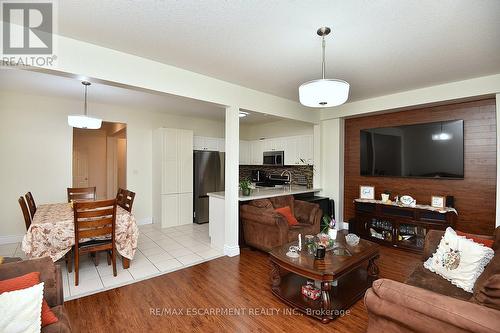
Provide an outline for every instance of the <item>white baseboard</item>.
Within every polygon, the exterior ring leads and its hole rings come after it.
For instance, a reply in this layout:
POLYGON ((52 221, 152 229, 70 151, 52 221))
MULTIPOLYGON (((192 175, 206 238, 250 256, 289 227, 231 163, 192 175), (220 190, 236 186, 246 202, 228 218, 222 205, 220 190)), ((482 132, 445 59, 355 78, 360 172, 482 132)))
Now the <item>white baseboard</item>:
POLYGON ((151 217, 147 217, 136 221, 137 225, 141 225, 152 224, 153 222, 153 218, 151 217))
POLYGON ((21 242, 24 236, 25 235, 9 235, 5 236, 0 236, 0 245, 7 244, 16 243, 21 242))
POLYGON ((224 255, 231 257, 238 256, 240 253, 240 249, 238 245, 234 246, 226 245, 225 243, 224 247, 224 251, 223 249, 224 255))

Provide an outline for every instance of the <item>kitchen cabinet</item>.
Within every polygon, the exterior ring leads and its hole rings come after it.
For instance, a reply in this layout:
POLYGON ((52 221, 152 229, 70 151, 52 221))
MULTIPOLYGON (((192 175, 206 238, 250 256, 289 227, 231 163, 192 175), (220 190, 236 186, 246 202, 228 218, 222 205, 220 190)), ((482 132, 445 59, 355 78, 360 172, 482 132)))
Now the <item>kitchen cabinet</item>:
POLYGON ((193 179, 193 132, 189 130, 166 128, 161 128, 154 131, 153 138, 153 215, 154 223, 161 224, 162 228, 192 223, 193 179))
POLYGON ((241 140, 240 139, 239 154, 239 164, 242 165, 247 165, 252 164, 251 158, 250 143, 249 141, 241 140))
MULTIPOLYGON (((263 165, 263 153, 267 151, 284 151, 285 165, 292 165, 313 164, 313 135, 302 135, 298 136, 292 136, 249 141, 245 140, 240 140, 239 145, 239 165, 263 165), (302 158, 306 163, 300 161, 302 158)), ((193 150, 225 151, 225 138, 215 138, 196 136, 193 139, 193 150)))
POLYGON ((297 148, 297 161, 301 161, 299 160, 302 159, 307 163, 299 162, 296 164, 313 164, 314 160, 314 149, 313 136, 311 135, 302 135, 304 136, 299 136, 297 148))
POLYGON ((264 142, 260 140, 253 140, 255 141, 251 141, 251 145, 250 149, 251 153, 251 164, 254 165, 262 165, 263 163, 264 142))
POLYGON ((225 146, 224 139, 211 137, 195 136, 193 139, 193 149, 191 150, 198 150, 219 151, 224 151, 225 146))
POLYGON ((286 140, 284 148, 284 161, 285 165, 294 165, 298 164, 298 141, 297 137, 291 137, 286 140))

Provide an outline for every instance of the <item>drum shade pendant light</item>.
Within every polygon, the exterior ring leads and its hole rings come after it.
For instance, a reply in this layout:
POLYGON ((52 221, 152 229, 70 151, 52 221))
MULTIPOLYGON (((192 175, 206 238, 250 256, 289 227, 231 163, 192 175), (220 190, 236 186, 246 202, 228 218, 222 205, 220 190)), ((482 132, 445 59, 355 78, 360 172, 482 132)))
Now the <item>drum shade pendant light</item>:
POLYGON ((310 107, 323 108, 341 105, 347 101, 349 92, 350 85, 345 81, 337 79, 325 79, 325 38, 331 31, 331 29, 327 27, 322 27, 317 30, 317 34, 322 37, 322 78, 304 83, 299 88, 299 100, 302 105, 310 107))
POLYGON ((97 129, 101 128, 102 120, 94 117, 89 117, 87 113, 87 89, 91 84, 90 82, 84 81, 82 83, 84 86, 85 91, 84 108, 84 114, 72 115, 68 115, 68 124, 73 127, 77 128, 86 129, 97 129))

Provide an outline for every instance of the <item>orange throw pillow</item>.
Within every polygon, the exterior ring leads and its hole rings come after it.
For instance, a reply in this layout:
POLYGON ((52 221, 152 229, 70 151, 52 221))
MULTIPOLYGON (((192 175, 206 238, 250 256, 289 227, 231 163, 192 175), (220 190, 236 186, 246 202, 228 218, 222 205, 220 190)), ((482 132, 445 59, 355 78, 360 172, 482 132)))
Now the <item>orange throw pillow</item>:
POLYGON ((475 235, 458 231, 456 231, 456 234, 460 236, 464 236, 469 239, 470 239, 475 242, 491 248, 493 247, 494 241, 489 239, 486 239, 478 237, 475 235))
POLYGON ((275 211, 285 217, 287 221, 290 226, 296 225, 300 224, 299 223, 295 217, 289 206, 288 206, 276 209, 275 210, 275 211))
MULTIPOLYGON (((25 275, 5 280, 0 281, 0 293, 7 292, 24 289, 31 287, 40 283, 40 272, 33 272, 25 275)), ((54 314, 47 303, 45 299, 43 299, 42 304, 42 310, 41 315, 42 327, 52 324, 58 321, 58 318, 54 314)))

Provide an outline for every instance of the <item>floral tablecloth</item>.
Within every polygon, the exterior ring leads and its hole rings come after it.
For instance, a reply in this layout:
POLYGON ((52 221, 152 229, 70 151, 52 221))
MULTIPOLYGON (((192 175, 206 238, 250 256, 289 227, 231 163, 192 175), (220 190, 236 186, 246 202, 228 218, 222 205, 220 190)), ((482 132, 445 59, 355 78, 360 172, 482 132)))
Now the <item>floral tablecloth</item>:
MULTIPOLYGON (((74 216, 72 206, 68 203, 59 203, 38 206, 31 225, 23 239, 22 244, 22 249, 26 254, 28 258, 37 258, 46 256, 50 256, 54 262, 63 257, 71 248, 75 244, 74 223, 74 216)), ((117 210, 115 236, 116 248, 119 254, 128 259, 133 259, 137 248, 137 243, 139 232, 134 216, 119 206, 118 205, 117 210)))

